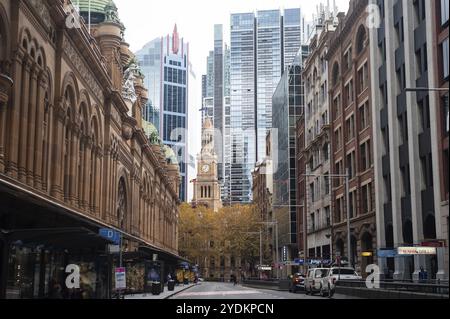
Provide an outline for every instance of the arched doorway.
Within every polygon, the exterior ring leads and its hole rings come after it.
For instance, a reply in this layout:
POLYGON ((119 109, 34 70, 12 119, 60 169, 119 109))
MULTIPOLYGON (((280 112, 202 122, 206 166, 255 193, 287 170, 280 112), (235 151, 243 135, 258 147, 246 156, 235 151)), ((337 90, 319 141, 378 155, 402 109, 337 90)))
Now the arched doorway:
POLYGON ((361 251, 365 253, 370 253, 371 255, 367 254, 366 256, 361 256, 361 268, 362 276, 365 278, 367 275, 365 270, 368 265, 373 264, 373 237, 369 232, 365 232, 361 237, 361 251))

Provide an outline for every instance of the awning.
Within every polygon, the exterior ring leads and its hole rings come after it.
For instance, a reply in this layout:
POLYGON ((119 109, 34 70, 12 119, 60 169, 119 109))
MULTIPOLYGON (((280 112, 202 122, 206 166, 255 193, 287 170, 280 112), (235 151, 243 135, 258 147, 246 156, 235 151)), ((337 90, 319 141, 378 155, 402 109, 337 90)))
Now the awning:
POLYGON ((8 242, 13 243, 28 244, 35 243, 62 249, 81 248, 94 248, 104 246, 110 242, 89 229, 82 227, 76 227, 74 228, 36 228, 24 229, 2 230, 1 231, 4 237, 8 242))

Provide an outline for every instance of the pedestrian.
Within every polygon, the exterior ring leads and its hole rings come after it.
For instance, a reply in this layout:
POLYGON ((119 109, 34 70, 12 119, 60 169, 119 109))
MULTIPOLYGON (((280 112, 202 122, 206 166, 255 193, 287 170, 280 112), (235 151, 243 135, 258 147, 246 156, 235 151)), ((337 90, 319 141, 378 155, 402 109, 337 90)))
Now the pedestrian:
POLYGON ((423 266, 420 267, 419 278, 419 282, 424 283, 427 281, 428 277, 428 275, 426 271, 424 270, 423 266))

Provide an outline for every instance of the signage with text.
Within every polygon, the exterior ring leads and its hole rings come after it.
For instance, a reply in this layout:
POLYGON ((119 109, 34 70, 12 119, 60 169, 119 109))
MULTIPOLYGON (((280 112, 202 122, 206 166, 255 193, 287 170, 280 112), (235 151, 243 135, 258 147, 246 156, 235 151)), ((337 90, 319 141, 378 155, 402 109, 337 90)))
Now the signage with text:
POLYGON ((397 249, 398 255, 436 255, 436 248, 434 247, 400 247, 397 249))
POLYGON ((115 286, 116 290, 119 290, 126 289, 126 272, 124 267, 117 267, 115 271, 115 286))

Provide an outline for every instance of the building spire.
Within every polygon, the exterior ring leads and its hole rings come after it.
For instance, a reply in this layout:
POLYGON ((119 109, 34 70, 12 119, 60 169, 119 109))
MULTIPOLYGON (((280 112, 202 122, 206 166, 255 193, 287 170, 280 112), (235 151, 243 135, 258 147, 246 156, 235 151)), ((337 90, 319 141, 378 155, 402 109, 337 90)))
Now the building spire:
POLYGON ((177 29, 177 25, 175 22, 175 24, 172 37, 172 51, 174 54, 178 54, 179 48, 179 35, 177 29))

